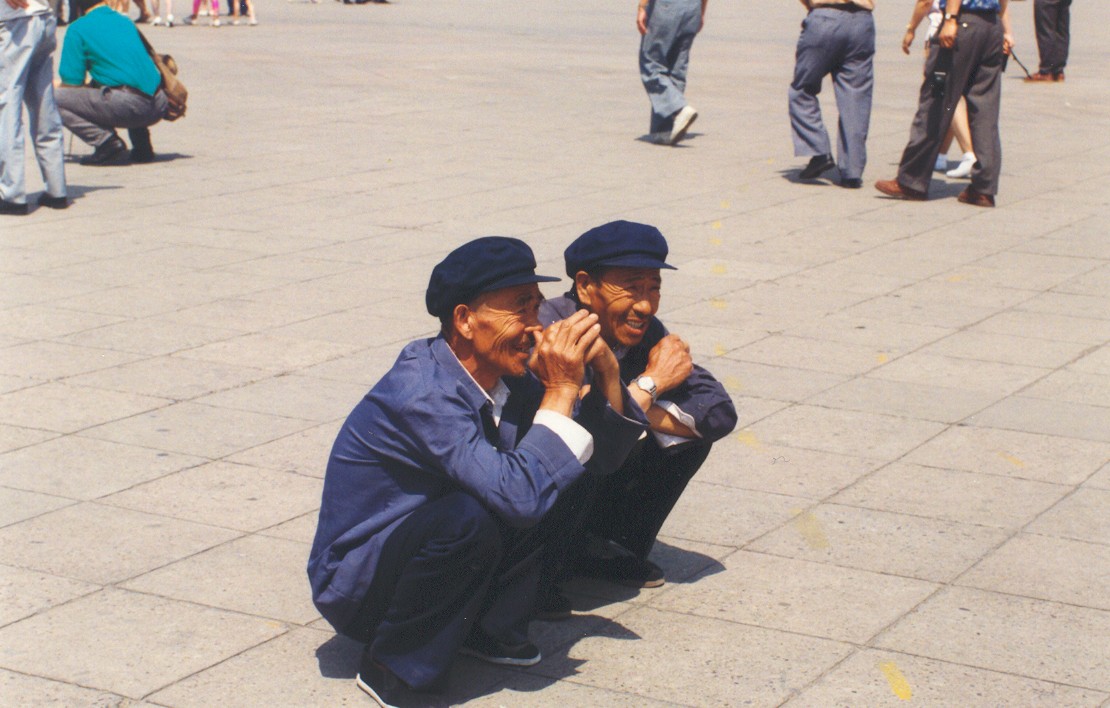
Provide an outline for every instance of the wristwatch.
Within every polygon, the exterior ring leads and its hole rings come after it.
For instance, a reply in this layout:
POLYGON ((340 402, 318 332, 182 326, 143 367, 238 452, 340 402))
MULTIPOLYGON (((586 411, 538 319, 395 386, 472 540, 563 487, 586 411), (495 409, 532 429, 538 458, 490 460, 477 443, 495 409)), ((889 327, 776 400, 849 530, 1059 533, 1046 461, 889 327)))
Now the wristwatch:
POLYGON ((634 380, 634 382, 640 389, 649 394, 650 397, 653 404, 657 401, 658 393, 657 386, 653 378, 645 375, 646 376, 641 376, 634 380))
POLYGON ((958 18, 958 13, 947 13, 947 11, 944 15, 944 21, 953 20, 957 20, 958 18))

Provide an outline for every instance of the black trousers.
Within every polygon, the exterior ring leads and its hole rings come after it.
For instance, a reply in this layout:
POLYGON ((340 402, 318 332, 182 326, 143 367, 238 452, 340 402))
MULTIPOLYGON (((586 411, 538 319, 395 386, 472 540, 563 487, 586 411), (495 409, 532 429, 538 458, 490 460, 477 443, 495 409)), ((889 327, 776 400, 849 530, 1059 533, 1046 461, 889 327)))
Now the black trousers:
POLYGON ((1001 145, 998 126, 1002 69, 1004 61, 1002 25, 996 14, 961 13, 956 43, 951 52, 951 66, 943 93, 940 97, 934 93, 932 77, 942 51, 936 40, 930 47, 917 112, 912 123, 910 138, 901 158, 897 180, 902 186, 927 193, 940 145, 951 123, 953 112, 962 95, 966 99, 971 136, 977 161, 971 172, 971 186, 980 194, 997 195, 1001 163, 1001 145))
POLYGON ((1070 41, 1070 10, 1071 0, 1034 0, 1034 17, 1036 37, 1040 59, 1039 72, 1047 74, 1060 74, 1066 66, 1070 41))
POLYGON ((504 524, 467 493, 458 490, 412 512, 388 537, 367 595, 357 616, 342 633, 369 644, 371 655, 417 691, 441 689, 453 659, 476 622, 489 634, 512 644, 527 641, 528 624, 534 614, 545 543, 561 527, 558 502, 539 524, 529 529, 513 529, 504 524))
POLYGON ((704 462, 712 446, 710 442, 694 441, 670 448, 661 448, 650 434, 631 451, 622 466, 611 475, 602 478, 586 514, 586 529, 598 537, 615 541, 641 559, 646 559, 664 523, 691 479, 704 462))

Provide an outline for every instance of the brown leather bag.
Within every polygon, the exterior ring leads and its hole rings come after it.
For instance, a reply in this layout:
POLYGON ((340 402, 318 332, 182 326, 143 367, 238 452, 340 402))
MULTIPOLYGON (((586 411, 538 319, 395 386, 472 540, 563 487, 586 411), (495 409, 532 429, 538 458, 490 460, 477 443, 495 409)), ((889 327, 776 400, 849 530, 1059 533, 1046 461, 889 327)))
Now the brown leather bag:
POLYGON ((168 102, 164 119, 168 121, 174 121, 184 116, 186 112, 188 91, 184 85, 177 77, 178 67, 176 62, 171 55, 157 53, 143 34, 139 32, 140 37, 152 60, 162 76, 162 82, 161 87, 166 95, 168 102))

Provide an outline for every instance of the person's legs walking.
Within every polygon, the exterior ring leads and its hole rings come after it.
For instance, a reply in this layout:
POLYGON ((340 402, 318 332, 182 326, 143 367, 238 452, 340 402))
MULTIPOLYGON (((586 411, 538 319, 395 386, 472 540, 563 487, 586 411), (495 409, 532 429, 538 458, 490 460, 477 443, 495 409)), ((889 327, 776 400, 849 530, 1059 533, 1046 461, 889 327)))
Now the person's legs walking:
POLYGON ((36 157, 46 189, 47 196, 55 199, 46 201, 54 205, 64 205, 67 189, 64 167, 64 134, 62 122, 54 97, 52 55, 56 45, 56 20, 52 15, 40 16, 42 36, 35 49, 27 79, 24 101, 28 109, 29 121, 36 157))
POLYGON ((0 200, 7 204, 14 205, 11 212, 26 211, 24 134, 23 119, 23 100, 33 52, 30 27, 34 18, 26 17, 0 23, 0 200))
POLYGON ((973 33, 978 50, 978 65, 966 90, 966 97, 972 141, 976 148, 976 162, 971 171, 971 187, 976 193, 992 196, 997 194, 1001 165, 1001 144, 998 124, 1000 108, 1002 66, 1004 59, 1002 48, 1002 30, 1000 21, 992 22, 973 16, 968 22, 969 35, 973 33))
POLYGON ((873 72, 873 58, 875 50, 875 28, 871 12, 850 12, 844 21, 847 43, 847 50, 839 66, 832 71, 832 78, 839 116, 838 125, 838 165, 842 180, 857 180, 861 178, 866 164, 866 143, 869 127, 874 79, 873 72))
POLYGON ((828 134, 823 122, 818 96, 823 79, 834 67, 835 18, 824 16, 829 12, 839 12, 834 10, 818 10, 810 13, 802 23, 802 31, 797 44, 794 74, 788 93, 788 106, 795 156, 801 157, 827 155, 831 154, 831 146, 828 134))

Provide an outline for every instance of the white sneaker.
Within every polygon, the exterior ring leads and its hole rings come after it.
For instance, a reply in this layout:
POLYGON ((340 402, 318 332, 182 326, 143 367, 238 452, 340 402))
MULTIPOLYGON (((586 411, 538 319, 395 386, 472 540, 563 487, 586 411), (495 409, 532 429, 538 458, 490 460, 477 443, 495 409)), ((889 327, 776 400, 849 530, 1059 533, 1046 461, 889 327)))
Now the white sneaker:
POLYGON ((166 27, 169 28, 173 27, 174 23, 174 18, 172 14, 171 14, 167 16, 166 21, 166 27))
POLYGON ((946 172, 946 176, 950 178, 966 178, 970 177, 971 171, 976 161, 976 156, 971 152, 967 152, 963 156, 959 164, 953 169, 946 172))
POLYGON ((211 24, 212 27, 220 27, 221 25, 221 21, 217 18, 216 17, 211 24))
POLYGON ((150 24, 152 25, 150 26, 159 26, 163 24, 162 18, 158 17, 154 17, 150 24))
POLYGON ((670 144, 674 145, 684 137, 687 131, 699 114, 692 106, 687 105, 678 112, 674 119, 673 127, 669 139, 670 144))
POLYGON ((934 171, 939 172, 944 172, 948 170, 948 162, 947 155, 939 155, 936 159, 934 167, 934 171))
POLYGON ((257 26, 258 22, 256 18, 250 18, 249 22, 249 26, 257 26))

